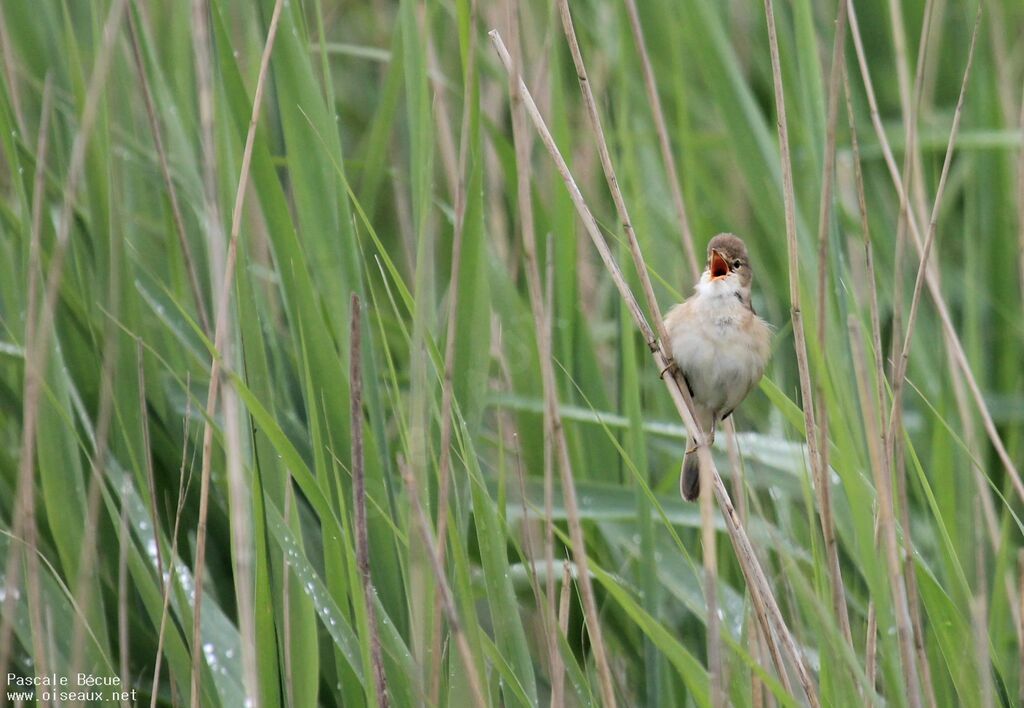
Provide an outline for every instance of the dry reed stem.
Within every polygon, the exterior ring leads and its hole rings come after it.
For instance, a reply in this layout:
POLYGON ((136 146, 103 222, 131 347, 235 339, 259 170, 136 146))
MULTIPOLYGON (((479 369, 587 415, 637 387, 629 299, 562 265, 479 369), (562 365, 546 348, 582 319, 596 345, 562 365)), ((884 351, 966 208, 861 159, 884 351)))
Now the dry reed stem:
POLYGON ((186 268, 190 289, 195 303, 202 331, 208 335, 212 332, 195 265, 195 260, 188 240, 175 186, 171 175, 161 132, 139 43, 138 34, 133 14, 130 10, 127 14, 129 34, 133 58, 141 87, 148 120, 153 137, 161 172, 168 195, 176 233, 186 268))
MULTIPOLYGON (((218 257, 210 260, 224 262, 221 250, 222 228, 217 199, 214 130, 214 103, 212 82, 209 29, 207 16, 209 0, 192 0, 191 9, 194 60, 199 116, 200 147, 202 155, 203 198, 202 227, 208 234, 211 254, 218 257)), ((210 380, 206 408, 208 419, 204 424, 200 478, 200 496, 196 534, 196 553, 193 571, 195 586, 191 648, 190 704, 192 708, 199 708, 202 654, 201 649, 201 617, 206 534, 209 499, 209 482, 213 434, 211 423, 216 408, 219 382, 217 359, 214 355, 211 367, 213 373, 210 380)), ((224 327, 218 322, 218 330, 224 327)))
MULTIPOLYGON (((47 675, 49 661, 42 641, 44 633, 39 601, 39 566, 36 554, 38 529, 35 514, 35 491, 34 466, 36 427, 38 420, 38 389, 44 372, 35 365, 36 353, 35 349, 38 288, 38 277, 41 270, 41 238, 43 205, 45 201, 45 167, 49 146, 49 126, 52 114, 53 86, 52 75, 48 73, 44 84, 36 151, 36 168, 33 181, 32 216, 28 261, 28 280, 25 319, 24 357, 25 363, 25 392, 21 449, 12 534, 25 540, 26 586, 35 661, 40 675, 47 675), (37 390, 35 405, 28 407, 30 385, 37 390)), ((3 600, 3 613, 0 622, 0 675, 6 676, 9 665, 17 597, 15 592, 21 567, 16 553, 10 551, 5 566, 4 584, 8 589, 3 600)))
MULTIPOLYGON (((707 438, 695 423, 692 400, 677 371, 674 376, 664 380, 669 393, 691 436, 698 440, 698 454, 702 464, 708 463, 713 473, 714 489, 739 562, 755 602, 759 606, 758 618, 770 643, 775 641, 773 630, 778 633, 787 657, 795 666, 807 699, 814 707, 819 705, 817 694, 795 642, 784 621, 776 601, 730 498, 707 449, 707 438)), ((581 219, 638 328, 641 332, 660 370, 669 369, 669 361, 664 355, 634 296, 623 278, 584 199, 524 82, 512 73, 511 60, 497 30, 488 33, 503 65, 517 83, 529 116, 553 159, 581 219)), ((647 277, 646 268, 638 268, 640 278, 647 277)))
MULTIPOLYGON (((859 322, 851 316, 848 323, 851 329, 851 342, 854 352, 854 367, 860 387, 866 434, 878 501, 877 528, 883 533, 893 605, 906 687, 906 697, 912 707, 921 706, 920 689, 917 677, 917 667, 913 643, 913 629, 909 613, 909 607, 900 560, 895 525, 891 470, 886 463, 884 451, 880 453, 874 442, 879 440, 878 423, 870 413, 873 407, 868 404, 867 383, 859 322)), ((851 8, 851 24, 856 23, 851 8)))
MULTIPOLYGON (((222 275, 216 313, 214 344, 204 430, 199 519, 197 525, 194 576, 196 589, 192 633, 191 706, 199 708, 199 694, 201 651, 201 612, 213 436, 212 422, 216 408, 221 372, 221 357, 230 362, 229 329, 233 327, 230 314, 230 303, 242 214, 249 176, 252 154, 269 63, 284 1, 275 2, 260 63, 233 210, 227 254, 223 254, 217 235, 222 233, 218 215, 213 157, 212 90, 207 67, 199 68, 205 59, 208 63, 209 37, 203 0, 195 0, 193 7, 197 71, 205 158, 206 203, 211 249, 215 266, 222 265, 222 275)), ((258 691, 254 649, 255 633, 248 573, 245 566, 251 562, 247 524, 244 473, 240 456, 240 433, 236 411, 238 400, 230 380, 224 380, 224 406, 226 445, 233 546, 236 570, 243 580, 235 581, 239 605, 238 616, 243 639, 243 665, 249 690, 258 691)))
MULTIPOLYGON (((545 400, 543 420, 544 430, 544 505, 545 523, 544 556, 546 566, 545 589, 550 606, 541 612, 547 624, 555 612, 554 539, 553 506, 554 437, 555 433, 551 411, 559 414, 553 371, 549 372, 552 357, 551 330, 553 303, 553 280, 549 272, 547 293, 543 292, 536 249, 536 237, 531 188, 532 180, 532 139, 527 127, 519 84, 510 78, 509 90, 514 149, 516 157, 517 205, 519 211, 527 282, 535 327, 545 400), (546 402, 550 396, 555 397, 555 406, 550 406, 546 402)), ((551 707, 556 708, 564 697, 565 671, 557 636, 549 627, 547 635, 552 690, 551 707)), ((510 0, 508 23, 515 67, 510 76, 521 75, 521 49, 519 39, 518 19, 519 7, 518 0, 510 0)), ((553 239, 549 239, 549 245, 553 246, 553 239)))
MULTIPOLYGON (((463 91, 463 107, 458 161, 453 182, 455 219, 453 235, 445 349, 444 353, 442 391, 437 526, 438 554, 443 566, 445 559, 450 487, 453 386, 457 319, 458 315, 460 274, 466 210, 466 177, 468 160, 471 111, 476 70, 475 60, 476 32, 470 31, 463 91)), ((436 699, 439 694, 441 677, 440 664, 443 654, 441 646, 441 616, 440 597, 435 597, 433 627, 431 632, 433 667, 431 674, 431 696, 436 699)), ((442 145, 450 139, 447 122, 437 125, 442 137, 442 145)), ((475 25, 476 1, 470 4, 470 28, 475 25)), ((447 114, 444 99, 438 99, 438 111, 447 114)), ((432 38, 428 44, 432 48, 432 38)))
MULTIPOLYGON (((952 350, 952 355, 964 376, 989 438, 1018 495, 1024 500, 1024 484, 995 426, 982 393, 968 361, 946 305, 934 273, 929 268, 924 279, 940 319, 947 342, 952 350)), ((849 0, 849 10, 850 28, 869 105, 872 122, 889 172, 900 199, 906 199, 906 192, 895 163, 891 147, 880 118, 874 91, 867 65, 865 54, 854 7, 849 0)), ((915 246, 920 254, 924 251, 916 216, 910 211, 908 221, 915 246)))
MULTIPOLYGON (((1019 494, 1021 490, 1015 468, 1009 458, 995 428, 967 360, 938 287, 937 277, 929 269, 926 273, 926 282, 941 319, 948 355, 952 361, 951 372, 957 404, 969 438, 973 440, 971 419, 963 400, 961 376, 966 377, 970 390, 984 422, 987 433, 1012 479, 1019 494)), ((903 205, 906 201, 905 176, 902 180, 897 174, 893 155, 882 127, 871 81, 867 68, 855 15, 851 6, 851 30, 870 108, 872 121, 882 147, 887 166, 903 205)), ((993 547, 997 547, 999 543, 995 511, 990 499, 982 470, 972 464, 976 483, 979 489, 993 547)), ((911 621, 917 635, 921 625, 916 595, 916 579, 911 577, 908 583, 908 592, 914 593, 910 597, 911 621)), ((921 251, 920 235, 913 212, 900 213, 909 217, 907 221, 915 238, 915 246, 921 251)), ((921 639, 916 639, 915 649, 923 668, 923 676, 930 673, 921 639)), ((888 444, 890 467, 900 440, 894 436, 888 444)), ((927 700, 934 706, 934 691, 929 682, 925 687, 927 700)), ((895 428, 901 426, 901 409, 896 410, 895 428)), ((899 316, 899 300, 894 302, 894 318, 899 316)), ((898 465, 898 478, 902 486, 902 465, 898 465)), ((1012 579, 1007 579, 1008 591, 1012 597, 1012 579)), ((899 331, 898 321, 894 319, 894 333, 899 331)), ((905 557, 905 572, 912 562, 905 557)), ((897 254, 899 250, 900 231, 898 232, 897 254)), ((932 6, 930 1, 925 12, 930 11, 932 6)), ((900 282, 897 269, 896 285, 900 282)), ((909 532, 909 526, 905 519, 904 525, 909 532)), ((895 350, 893 368, 896 368, 895 350)))
MULTIPOLYGON (((826 293, 828 246, 831 217, 833 187, 835 176, 836 132, 839 104, 840 82, 845 66, 844 42, 847 14, 845 0, 839 0, 829 80, 826 137, 822 174, 822 188, 819 206, 818 233, 819 254, 818 261, 817 301, 819 309, 817 339, 819 355, 824 356, 826 347, 827 297, 826 293)), ((823 538, 825 545, 833 609, 842 632, 849 645, 853 646, 846 596, 839 560, 832 506, 830 485, 827 478, 829 466, 828 457, 827 409, 823 403, 820 410, 821 415, 818 446, 820 457, 818 467, 822 475, 816 487, 823 538)), ((818 401, 825 401, 822 385, 819 381, 817 392, 818 401)))
MULTIPOLYGON (((903 668, 908 702, 913 707, 921 705, 920 690, 917 677, 917 667, 913 643, 913 630, 900 560, 895 526, 891 471, 885 460, 885 451, 879 447, 881 425, 872 412, 876 409, 870 404, 871 396, 867 381, 866 366, 859 321, 851 315, 848 320, 855 372, 863 415, 869 455, 878 503, 876 530, 884 534, 887 568, 903 668)), ((868 648, 876 635, 869 622, 868 648)), ((869 609, 869 620, 875 616, 875 605, 872 599, 869 609)), ((874 663, 874 649, 868 653, 868 661, 874 663)))
MULTIPOLYGON (((594 96, 573 24, 567 0, 559 0, 558 5, 563 27, 573 60, 591 127, 595 135, 601 165, 620 221, 624 230, 637 271, 646 268, 625 202, 616 176, 594 96)), ((725 696, 721 686, 722 670, 720 628, 716 592, 717 570, 711 494, 702 494, 701 499, 701 533, 703 552, 705 602, 707 606, 706 626, 709 679, 711 687, 711 701, 713 706, 725 706, 725 696)), ((653 320, 664 353, 669 349, 671 340, 666 329, 649 278, 641 277, 641 283, 648 310, 653 320)), ((712 489, 711 479, 702 470, 700 479, 704 489, 712 489)), ((692 260, 692 244, 690 246, 692 260)))
MULTIPOLYGON (((830 531, 831 521, 831 505, 827 487, 829 483, 827 471, 821 467, 823 462, 815 413, 816 407, 810 373, 800 296, 795 194, 781 65, 772 0, 764 0, 764 4, 772 70, 783 184, 782 184, 787 241, 791 320, 794 334, 794 345, 798 368, 808 451, 815 486, 818 490, 821 518, 826 545, 829 550, 829 570, 834 603, 837 613, 845 615, 842 584, 834 536, 834 531, 830 531), (833 538, 829 544, 829 533, 833 538)), ((834 143, 835 110, 831 100, 837 97, 837 69, 833 66, 830 90, 830 120, 834 143)))
MULTIPOLYGON (((875 437, 883 452, 880 458, 882 464, 889 464, 884 453, 888 449, 886 441, 887 437, 885 426, 879 423, 886 398, 886 380, 882 344, 877 282, 875 274, 866 199, 860 154, 849 81, 844 65, 843 78, 845 99, 850 132, 852 159, 867 278, 867 291, 869 295, 869 311, 875 386, 874 395, 870 400, 870 408, 862 408, 866 416, 869 411, 876 415, 875 437)), ((868 441, 872 445, 877 442, 868 441)))
MULTIPOLYGON (((726 445, 732 476, 733 494, 737 501, 738 516, 745 526, 748 520, 745 473, 736 437, 734 420, 730 416, 725 426, 727 436, 726 445)), ((762 630, 755 617, 748 613, 745 621, 748 626, 749 653, 759 663, 765 663, 761 634, 762 630)), ((752 704, 756 708, 764 708, 766 688, 758 672, 750 671, 752 704)), ((785 676, 784 669, 780 669, 780 674, 785 676)))
POLYGON ((366 509, 366 498, 363 443, 362 381, 361 358, 360 300, 357 294, 352 293, 350 305, 350 377, 351 467, 354 487, 356 555, 370 638, 374 678, 374 692, 368 692, 368 700, 375 699, 378 706, 386 708, 389 704, 379 631, 377 626, 376 609, 373 600, 375 593, 371 576, 366 509))
MULTIPOLYGON (((522 175, 518 179, 518 199, 522 222, 527 281, 534 321, 545 402, 545 438, 549 436, 558 461, 574 559, 579 570, 579 586, 599 680, 603 705, 612 707, 616 705, 614 684, 604 642, 599 612, 590 577, 589 564, 576 495, 574 477, 558 401, 558 393, 552 361, 553 355, 549 314, 545 312, 545 300, 540 278, 529 182, 526 178, 529 162, 529 147, 524 138, 527 134, 523 106, 529 107, 533 102, 524 86, 514 79, 520 74, 511 71, 511 59, 503 45, 505 66, 509 72, 510 94, 513 113, 513 137, 517 145, 517 161, 522 175)), ((548 649, 553 658, 557 647, 549 644, 548 649)))
POLYGON ((465 636, 458 614, 453 595, 444 572, 444 568, 436 551, 437 541, 433 537, 427 517, 421 504, 415 476, 406 462, 400 460, 399 465, 407 490, 414 521, 421 536, 429 565, 434 574, 442 600, 442 608, 445 613, 457 651, 464 665, 466 676, 475 704, 479 708, 484 708, 488 705, 472 652, 465 636))
MULTIPOLYGON (((564 561, 558 615, 558 627, 563 636, 567 636, 569 627, 570 613, 570 605, 572 582, 572 573, 570 565, 568 561, 564 561)), ((553 708, 556 704, 552 703, 553 708)))
POLYGON ((700 261, 694 246, 695 241, 691 228, 680 183, 680 179, 668 132, 667 125, 644 35, 635 0, 624 0, 633 37, 641 63, 645 89, 649 101, 661 152, 667 175, 667 181, 681 232, 681 238, 691 275, 695 281, 700 275, 700 261))
MULTIPOLYGON (((971 40, 967 62, 955 111, 945 157, 933 205, 928 231, 915 282, 910 309, 905 327, 903 347, 895 364, 892 407, 890 411, 887 438, 892 447, 888 459, 895 460, 896 439, 900 423, 903 389, 917 314, 920 302, 923 283, 937 231, 937 221, 956 141, 976 46, 977 35, 980 25, 981 10, 979 5, 971 40)), ((900 505, 900 516, 904 534, 904 579, 911 619, 916 659, 918 664, 926 702, 931 706, 936 705, 936 701, 922 635, 923 630, 917 599, 916 578, 913 563, 906 479, 900 464, 897 476, 897 488, 900 505)))
MULTIPOLYGON (((932 0, 927 1, 921 33, 912 101, 909 85, 905 31, 900 0, 895 0, 889 5, 898 73, 898 83, 906 143, 901 180, 907 192, 913 191, 924 213, 921 158, 917 142, 917 126, 920 107, 922 86, 929 35, 928 28, 931 20, 933 5, 932 0)), ((903 264, 906 244, 908 211, 912 208, 907 199, 901 199, 898 217, 892 283, 891 375, 896 376, 897 347, 903 332, 903 264)), ((905 469, 902 452, 903 441, 899 435, 890 436, 887 425, 882 430, 886 441, 886 465, 894 474, 901 489, 905 484, 905 469)), ((911 618, 916 633, 919 624, 916 620, 916 603, 911 599, 911 618)), ((902 425, 902 409, 898 409, 892 430, 898 430, 902 425)), ((904 554, 905 561, 909 554, 904 554)))
MULTIPOLYGON (((870 239, 863 181, 849 83, 844 75, 844 84, 850 129, 856 187, 864 246, 870 305, 871 338, 876 389, 872 394, 868 392, 866 370, 862 348, 859 322, 852 314, 848 320, 854 363, 871 467, 889 465, 886 455, 886 431, 880 420, 886 391, 876 284, 870 239)), ((865 673, 869 687, 875 688, 877 632, 877 608, 873 598, 868 602, 865 647, 865 673)), ((875 547, 877 547, 879 526, 877 514, 875 520, 875 547)))
MULTIPOLYGON (((819 511, 823 520, 823 529, 827 529, 824 519, 831 519, 831 506, 826 492, 822 492, 829 483, 827 471, 821 468, 823 460, 819 446, 819 436, 815 413, 814 389, 811 382, 799 287, 799 272, 795 195, 793 180, 785 102, 773 5, 772 0, 764 0, 773 78, 782 171, 784 208, 787 239, 791 320, 793 325, 795 354, 797 359, 808 452, 815 488, 819 490, 819 503, 823 505, 819 511)), ((841 577, 833 588, 833 597, 841 590, 841 577)), ((839 569, 830 562, 830 578, 839 569)))
POLYGON ((893 403, 889 414, 888 435, 890 440, 894 438, 897 411, 901 406, 903 389, 915 325, 930 255, 936 237, 939 212, 953 155, 975 51, 977 35, 980 24, 981 10, 979 5, 969 50, 967 62, 954 115, 943 165, 932 210, 927 237, 923 249, 916 277, 900 355, 896 362, 895 375, 893 382, 893 403))

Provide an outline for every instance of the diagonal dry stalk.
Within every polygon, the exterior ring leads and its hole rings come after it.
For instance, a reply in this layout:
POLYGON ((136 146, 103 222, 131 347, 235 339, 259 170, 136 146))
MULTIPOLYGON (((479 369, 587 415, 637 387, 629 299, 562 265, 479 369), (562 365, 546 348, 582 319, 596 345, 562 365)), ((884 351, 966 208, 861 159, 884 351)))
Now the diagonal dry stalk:
POLYGON ((352 293, 350 307, 350 380, 351 467, 354 486, 355 521, 357 566, 360 574, 361 586, 369 630, 374 679, 374 693, 370 695, 380 708, 386 708, 390 705, 374 602, 375 593, 371 576, 366 509, 366 497, 363 446, 363 431, 360 305, 359 295, 352 293))
MULTIPOLYGON (((817 341, 819 355, 823 356, 826 348, 827 297, 826 293, 829 232, 831 220, 832 196, 835 175, 836 129, 838 117, 840 82, 845 66, 844 40, 847 15, 845 0, 839 0, 829 80, 826 138, 822 176, 822 188, 819 207, 818 236, 819 247, 817 301, 819 307, 817 341)), ((818 497, 819 514, 825 546, 833 608, 837 621, 848 644, 853 645, 845 592, 839 560, 832 506, 830 485, 827 477, 829 466, 828 457, 827 410, 821 382, 816 388, 818 400, 823 402, 820 411, 821 418, 818 443, 820 458, 818 465, 819 477, 815 486, 818 497)), ((790 270, 791 283, 798 274, 790 270)))
MULTIPOLYGON (((563 27, 573 60, 591 127, 595 135, 600 161, 618 216, 626 235, 635 266, 639 270, 644 267, 638 241, 616 176, 594 96, 573 24, 567 0, 559 0, 558 5, 563 27)), ((706 623, 708 665, 712 706, 725 706, 725 697, 722 687, 722 667, 720 629, 716 596, 717 572, 715 539, 711 493, 700 496, 706 623)), ((658 337, 663 347, 670 346, 671 340, 666 329, 649 279, 641 277, 641 284, 648 310, 655 324, 658 337)), ((702 470, 701 479, 702 489, 712 489, 711 479, 702 470)), ((696 265, 691 242, 687 242, 692 267, 696 265)))
MULTIPOLYGON (((639 269, 643 262, 635 232, 615 174, 596 103, 573 25, 567 1, 561 0, 558 4, 564 29, 573 59, 591 126, 595 134, 602 168, 620 220, 624 228, 634 261, 639 269)), ((716 586, 717 573, 714 529, 712 523, 711 494, 701 496, 701 520, 705 589, 708 665, 712 696, 712 705, 724 705, 725 700, 721 685, 722 671, 720 629, 717 609, 716 586)), ((649 312, 655 323, 659 339, 663 346, 671 341, 661 317, 659 308, 649 280, 642 279, 641 283, 649 312)), ((702 481, 706 490, 711 488, 711 480, 702 474, 702 481)), ((691 265, 695 266, 692 243, 688 242, 691 265)))
POLYGON ((631 29, 641 63, 645 89, 651 109, 663 162, 666 168, 667 180, 681 233, 681 237, 691 275, 696 280, 700 273, 699 260, 694 244, 695 240, 690 225, 684 199, 680 185, 679 175, 668 132, 667 125, 644 35, 635 0, 624 0, 631 29))
MULTIPOLYGON (((509 71, 509 85, 513 123, 513 134, 517 157, 517 192, 522 224, 527 281, 534 321, 545 403, 544 415, 546 439, 550 440, 560 473, 574 558, 578 569, 579 586, 599 679, 603 705, 616 706, 615 691, 596 599, 591 581, 588 556, 579 513, 573 471, 558 401, 558 391, 554 373, 550 323, 550 313, 546 311, 544 290, 541 283, 529 180, 530 143, 523 108, 529 97, 515 79, 519 72, 509 71)), ((554 658, 559 651, 555 636, 551 636, 548 649, 553 661, 553 669, 561 662, 554 658)), ((549 474, 545 484, 546 503, 550 498, 551 482, 549 474)), ((553 595, 551 572, 553 567, 549 564, 548 596, 553 595)), ((562 672, 558 671, 560 683, 562 672)))
MULTIPOLYGON (((944 299, 935 273, 928 267, 924 280, 942 325, 947 344, 951 349, 953 358, 963 375, 982 420, 987 434, 1018 495, 1024 500, 1024 483, 1002 440, 989 411, 982 392, 974 375, 944 299)), ((869 106, 872 123, 879 141, 883 156, 900 201, 907 199, 906 189, 896 165, 891 146, 881 121, 854 7, 851 0, 849 0, 849 25, 869 106)), ((917 217, 913 210, 908 210, 908 223, 915 247, 920 257, 923 252, 923 243, 917 217)))
MULTIPOLYGON (((701 464, 710 470, 714 489, 736 554, 756 607, 758 619, 770 643, 774 641, 777 634, 784 653, 796 670, 808 702, 813 706, 820 705, 816 690, 795 642, 786 625, 766 577, 756 557, 752 546, 711 457, 707 438, 695 423, 692 400, 680 374, 664 379, 669 393, 690 435, 698 441, 697 450, 701 464)), ((489 34, 504 68, 511 74, 521 93, 525 108, 544 144, 553 159, 581 219, 624 302, 660 370, 668 370, 670 364, 645 318, 635 297, 623 277, 580 191, 524 82, 512 72, 511 58, 497 31, 493 29, 489 34)), ((646 265, 637 269, 640 279, 648 278, 646 265)), ((785 672, 780 664, 780 674, 785 672)))
MULTIPOLYGON (((516 190, 527 282, 535 329, 545 403, 543 419, 544 431, 544 502, 545 534, 544 538, 545 588, 548 603, 542 610, 541 615, 547 625, 546 631, 550 678, 552 686, 551 708, 560 707, 564 699, 565 679, 564 665, 558 641, 556 607, 554 566, 553 475, 555 455, 556 435, 563 432, 562 424, 554 425, 560 413, 552 361, 551 321, 553 308, 553 277, 547 277, 548 291, 544 292, 540 279, 531 188, 532 180, 532 139, 528 130, 518 83, 510 79, 509 86, 511 117, 516 164, 516 190)), ((510 2, 508 23, 513 51, 514 69, 510 76, 520 76, 521 52, 519 37, 519 5, 517 0, 510 2)), ((564 603, 566 587, 562 587, 564 603)))
MULTIPOLYGON (((255 137, 270 59, 284 1, 276 0, 261 58, 232 216, 230 236, 226 255, 218 235, 222 234, 217 207, 213 136, 213 102, 210 66, 207 8, 203 0, 195 0, 193 7, 197 77, 203 142, 206 209, 215 273, 221 280, 216 313, 214 344, 204 430, 199 517, 196 530, 195 589, 192 642, 191 706, 197 708, 200 700, 201 615, 210 479, 212 459, 213 421, 221 380, 221 359, 231 362, 230 331, 233 327, 230 305, 238 241, 255 137)), ((224 405, 227 461, 232 527, 232 546, 234 550, 239 623, 243 639, 243 663, 248 691, 255 692, 258 703, 253 608, 250 583, 251 567, 247 509, 237 395, 229 380, 224 380, 224 405)))

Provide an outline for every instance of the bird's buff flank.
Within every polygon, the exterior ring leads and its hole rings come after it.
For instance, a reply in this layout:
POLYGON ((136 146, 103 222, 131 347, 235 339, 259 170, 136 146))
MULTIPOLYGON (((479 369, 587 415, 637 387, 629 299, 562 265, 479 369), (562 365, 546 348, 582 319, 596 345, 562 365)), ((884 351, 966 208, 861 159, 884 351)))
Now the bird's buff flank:
MULTIPOLYGON (((690 298, 672 308, 665 317, 674 362, 684 376, 693 399, 697 423, 713 441, 715 425, 729 416, 760 380, 770 353, 770 328, 755 312, 751 304, 752 271, 744 241, 732 234, 719 234, 709 242, 706 267, 690 298)), ((680 489, 685 500, 694 501, 700 494, 699 468, 694 439, 690 439, 684 461, 680 489)))

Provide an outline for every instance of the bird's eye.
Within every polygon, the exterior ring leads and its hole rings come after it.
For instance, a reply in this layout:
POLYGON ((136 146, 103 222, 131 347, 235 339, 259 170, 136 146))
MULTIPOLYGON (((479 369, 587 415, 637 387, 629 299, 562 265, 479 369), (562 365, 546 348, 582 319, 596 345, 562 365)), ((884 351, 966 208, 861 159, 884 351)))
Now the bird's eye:
POLYGON ((741 265, 741 261, 739 259, 735 259, 732 264, 734 269, 738 269, 741 265))

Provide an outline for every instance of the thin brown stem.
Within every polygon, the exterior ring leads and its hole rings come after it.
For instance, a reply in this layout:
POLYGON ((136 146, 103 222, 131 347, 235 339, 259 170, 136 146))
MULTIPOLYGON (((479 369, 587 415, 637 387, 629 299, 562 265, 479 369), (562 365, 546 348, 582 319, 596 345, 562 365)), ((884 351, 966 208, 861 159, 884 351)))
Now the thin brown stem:
MULTIPOLYGON (((510 80, 509 85, 513 140, 516 157, 516 189, 527 281, 541 367, 545 401, 543 420, 544 458, 544 509, 545 515, 544 556, 546 568, 545 586, 548 603, 541 615, 548 625, 554 625, 558 621, 555 615, 554 534, 553 509, 554 498, 555 430, 551 410, 558 411, 557 395, 551 363, 552 278, 548 277, 548 293, 544 292, 540 279, 531 188, 532 180, 532 137, 528 130, 518 83, 510 80), (553 406, 546 403, 551 396, 556 399, 553 406)), ((547 632, 549 662, 552 685, 552 707, 561 705, 565 684, 564 664, 555 631, 549 626, 547 632)), ((519 40, 519 5, 517 0, 511 0, 509 24, 515 69, 510 73, 514 76, 520 75, 521 51, 519 40)))
POLYGON ((974 56, 977 36, 980 25, 981 9, 979 5, 958 100, 954 115, 946 152, 933 206, 927 235, 920 260, 905 329, 903 345, 896 366, 895 376, 893 382, 893 401, 889 416, 888 435, 890 442, 895 434, 896 412, 901 405, 901 397, 917 315, 931 251, 936 237, 939 212, 953 155, 974 56))
MULTIPOLYGON (((839 0, 829 82, 827 125, 818 226, 818 284, 817 289, 818 319, 817 341, 819 356, 824 356, 826 346, 827 300, 826 288, 829 234, 831 221, 832 196, 835 174, 836 132, 839 105, 840 82, 845 66, 844 42, 847 18, 846 4, 844 0, 839 0)), ((829 470, 827 424, 827 409, 821 383, 817 390, 817 398, 821 403, 818 447, 820 458, 818 465, 820 475, 816 489, 818 495, 819 515, 826 552, 833 608, 840 628, 848 644, 853 646, 846 596, 839 560, 830 486, 827 476, 829 470)))
MULTIPOLYGON (((1004 444, 992 418, 982 392, 974 375, 942 294, 935 274, 928 268, 925 277, 925 282, 942 324, 944 336, 951 351, 951 355, 965 378, 976 407, 982 418, 986 432, 1019 497, 1024 500, 1024 484, 1017 469, 1004 444)), ((900 200, 906 199, 906 191, 895 162, 891 146, 882 124, 870 75, 855 10, 851 0, 849 10, 850 28, 869 105, 872 123, 881 146, 883 157, 900 200)), ((923 243, 917 219, 911 210, 908 222, 915 246, 920 256, 923 252, 923 243)))
MULTIPOLYGON (((814 389, 812 385, 803 320, 799 282, 800 276, 797 239, 796 206, 785 99, 773 4, 772 0, 764 0, 776 109, 782 177, 782 186, 786 229, 789 275, 790 307, 804 416, 806 438, 812 474, 818 494, 826 546, 830 548, 830 574, 833 584, 833 596, 838 613, 845 615, 841 577, 837 576, 839 568, 831 519, 831 503, 827 488, 829 483, 827 472, 822 466, 823 459, 819 447, 819 436, 815 412, 814 389)), ((833 66, 833 77, 837 74, 833 66)), ((831 121, 834 126, 834 114, 831 121)))
MULTIPOLYGON (((212 422, 216 408, 221 378, 221 359, 231 362, 229 331, 233 328, 230 304, 243 208, 248 184, 253 148, 271 56, 283 6, 283 0, 276 0, 261 58, 233 210, 227 253, 223 253, 218 235, 222 233, 217 210, 215 167, 211 161, 213 153, 213 124, 212 87, 208 66, 200 67, 209 57, 208 24, 203 0, 195 0, 193 11, 197 73, 199 88, 205 162, 206 209, 209 222, 211 251, 214 255, 215 274, 220 276, 220 281, 209 389, 207 399, 203 446, 199 516, 196 533, 196 551, 194 571, 196 592, 193 617, 192 644, 191 706, 197 708, 200 702, 201 622, 202 591, 205 560, 213 434, 212 422)), ((236 584, 239 603, 240 628, 243 634, 243 662, 249 691, 255 692, 258 699, 251 592, 245 565, 250 558, 246 519, 248 507, 245 498, 242 461, 237 453, 240 432, 236 413, 237 397, 229 380, 224 379, 224 413, 228 445, 228 474, 232 513, 232 544, 240 577, 236 584)))
POLYGON ((366 498, 363 443, 363 432, 360 303, 358 295, 353 293, 351 297, 350 310, 351 329, 350 334, 350 377, 351 468, 354 488, 356 554, 370 639, 371 655, 374 676, 373 691, 367 699, 381 708, 389 706, 388 692, 375 606, 373 599, 376 594, 371 576, 366 509, 366 498))
MULTIPOLYGON (((529 182, 519 177, 519 205, 522 222, 527 281, 533 314, 545 403, 545 428, 550 437, 560 473, 573 553, 579 573, 580 590, 600 683, 602 701, 607 706, 614 707, 616 703, 614 684, 603 638, 603 630, 589 572, 589 564, 575 490, 574 476, 558 402, 558 393, 552 361, 553 352, 543 289, 541 285, 529 182)), ((503 58, 509 71, 512 102, 514 140, 518 142, 517 153, 521 160, 520 169, 525 171, 529 159, 528 144, 524 142, 525 120, 522 109, 525 104, 528 110, 533 101, 524 87, 514 79, 519 75, 511 70, 511 58, 506 51, 503 58)), ((550 653, 558 647, 548 646, 550 653)))

